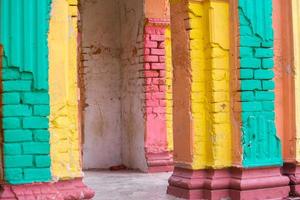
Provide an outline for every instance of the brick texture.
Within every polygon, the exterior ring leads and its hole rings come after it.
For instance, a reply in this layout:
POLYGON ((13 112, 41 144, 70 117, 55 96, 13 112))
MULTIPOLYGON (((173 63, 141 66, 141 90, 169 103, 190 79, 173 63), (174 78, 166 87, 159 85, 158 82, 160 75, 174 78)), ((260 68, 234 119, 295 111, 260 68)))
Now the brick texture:
POLYGON ((39 12, 36 11, 37 5, 32 2, 25 6, 19 2, 13 2, 13 5, 8 5, 12 2, 0 1, 0 24, 5 24, 9 23, 13 28, 9 31, 0 33, 0 42, 3 46, 3 56, 1 52, 2 61, 0 60, 2 76, 2 89, 1 93, 2 97, 2 113, 3 135, 3 143, 4 181, 11 184, 20 184, 36 182, 44 182, 51 181, 50 160, 40 159, 42 157, 49 157, 50 151, 49 136, 42 141, 35 137, 35 132, 44 132, 48 133, 49 122, 48 117, 49 112, 44 112, 49 110, 48 77, 48 56, 47 35, 49 24, 49 17, 51 1, 47 0, 43 0, 38 2, 39 12), (7 11, 7 17, 2 17, 3 9, 10 10, 5 6, 15 6, 15 12, 7 11), (35 32, 38 37, 34 37, 28 32, 35 32), (38 23, 40 26, 30 26, 34 23, 38 23), (28 13, 32 14, 28 23, 28 13), (43 108, 44 111, 38 110, 34 108, 43 108), (4 21, 9 19, 9 22, 4 21))
POLYGON ((240 78, 241 86, 240 90, 241 100, 242 131, 243 161, 243 165, 247 167, 254 166, 280 165, 282 163, 281 152, 281 144, 279 139, 276 134, 274 104, 275 95, 273 90, 275 86, 274 81, 274 73, 273 68, 274 64, 273 55, 274 57, 273 44, 272 15, 272 1, 267 0, 258 2, 260 5, 258 9, 250 9, 257 5, 252 2, 241 0, 239 3, 239 8, 240 58, 240 78), (267 25, 262 26, 262 22, 267 23, 267 25))
POLYGON ((171 86, 172 78, 171 80, 172 73, 170 49, 166 48, 167 36, 169 40, 168 47, 170 48, 170 34, 166 33, 169 22, 157 19, 154 22, 150 19, 148 24, 146 24, 144 32, 144 53, 143 57, 144 67, 145 95, 145 105, 146 127, 146 142, 145 146, 148 165, 151 165, 151 160, 159 159, 166 159, 165 162, 169 159, 169 164, 172 164, 172 160, 168 152, 172 150, 172 140, 169 136, 171 130, 169 129, 172 124, 172 97, 171 86), (160 155, 161 158, 153 158, 154 155, 160 155), (166 55, 168 56, 166 62, 166 55))

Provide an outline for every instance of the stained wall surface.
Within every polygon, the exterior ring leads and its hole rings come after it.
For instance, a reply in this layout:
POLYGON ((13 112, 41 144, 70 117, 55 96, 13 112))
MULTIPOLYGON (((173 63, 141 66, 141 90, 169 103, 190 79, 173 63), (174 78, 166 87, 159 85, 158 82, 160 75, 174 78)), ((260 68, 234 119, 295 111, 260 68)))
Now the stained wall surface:
POLYGON ((84 110, 84 130, 83 153, 83 168, 106 168, 114 165, 118 165, 122 164, 122 157, 121 152, 122 144, 121 140, 122 134, 121 123, 121 70, 120 55, 121 51, 120 44, 121 44, 120 7, 119 1, 115 0, 109 1, 91 1, 83 0, 80 7, 82 27, 82 43, 84 75, 84 79, 85 85, 80 87, 85 88, 85 100, 86 106, 84 110))
POLYGON ((122 113, 121 111, 122 119, 122 155, 123 163, 127 166, 145 171, 146 171, 147 167, 145 156, 145 128, 144 103, 145 99, 144 88, 143 63, 143 57, 142 59, 144 48, 143 40, 144 20, 144 2, 140 0, 122 0, 120 3, 121 35, 121 55, 122 69, 121 67, 122 75, 122 87, 121 91, 122 97, 122 113))
POLYGON ((54 179, 65 179, 75 177, 82 176, 81 169, 81 147, 78 120, 78 100, 79 96, 78 92, 77 75, 77 44, 77 20, 78 13, 77 4, 77 0, 53 0, 52 7, 48 40, 49 46, 49 84, 51 113, 50 118, 51 163, 52 175, 54 179))

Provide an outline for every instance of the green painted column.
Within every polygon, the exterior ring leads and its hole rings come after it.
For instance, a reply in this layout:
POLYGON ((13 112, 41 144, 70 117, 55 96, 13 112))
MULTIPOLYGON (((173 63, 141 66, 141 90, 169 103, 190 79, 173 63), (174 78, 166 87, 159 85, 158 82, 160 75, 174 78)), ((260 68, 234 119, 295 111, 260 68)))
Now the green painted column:
POLYGON ((0 0, 0 44, 4 47, 4 52, 2 74, 2 123, 4 131, 3 140, 4 138, 4 177, 7 182, 13 184, 18 184, 47 181, 51 181, 50 163, 49 126, 48 117, 50 112, 48 88, 48 48, 47 41, 48 35, 51 0, 0 0))
POLYGON ((272 24, 272 0, 239 0, 239 11, 240 51, 240 78, 241 84, 242 130, 243 164, 244 167, 254 167, 280 165, 282 164, 281 143, 276 134, 274 103, 275 98, 274 87, 274 70, 273 72, 274 63, 273 59, 274 55, 273 44, 274 40, 272 24))

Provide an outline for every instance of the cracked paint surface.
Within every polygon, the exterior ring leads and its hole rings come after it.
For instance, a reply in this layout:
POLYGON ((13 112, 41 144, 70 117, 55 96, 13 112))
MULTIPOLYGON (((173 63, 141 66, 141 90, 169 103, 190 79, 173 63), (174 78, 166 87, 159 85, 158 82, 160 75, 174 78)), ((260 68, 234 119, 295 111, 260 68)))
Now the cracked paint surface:
POLYGON ((48 121, 49 111, 48 76, 48 45, 47 41, 51 0, 30 1, 25 4, 21 1, 14 1, 0 0, 0 43, 4 49, 4 55, 2 65, 2 104, 2 118, 4 142, 3 146, 4 150, 4 180, 12 184, 20 184, 36 182, 46 182, 51 180, 49 134, 48 129, 49 125, 48 121))
POLYGON ((78 13, 76 0, 53 0, 50 24, 49 39, 49 55, 50 67, 49 71, 50 99, 51 110, 50 117, 50 130, 51 136, 50 140, 51 144, 51 154, 52 166, 51 164, 52 175, 54 179, 67 179, 82 176, 80 156, 80 139, 78 119, 78 96, 77 73, 77 20, 78 13))
POLYGON ((281 143, 276 134, 275 120, 274 103, 275 94, 274 93, 274 62, 272 18, 272 0, 239 0, 239 7, 240 51, 240 74, 241 86, 242 130, 243 164, 246 167, 253 167, 274 165, 278 165, 282 164, 281 143))
POLYGON ((229 6, 228 2, 220 1, 205 1, 203 2, 190 2, 188 6, 189 8, 189 27, 191 67, 192 80, 191 87, 191 109, 192 115, 194 136, 193 143, 193 169, 200 169, 208 167, 219 168, 231 166, 232 160, 232 154, 230 114, 230 105, 229 60, 229 6))

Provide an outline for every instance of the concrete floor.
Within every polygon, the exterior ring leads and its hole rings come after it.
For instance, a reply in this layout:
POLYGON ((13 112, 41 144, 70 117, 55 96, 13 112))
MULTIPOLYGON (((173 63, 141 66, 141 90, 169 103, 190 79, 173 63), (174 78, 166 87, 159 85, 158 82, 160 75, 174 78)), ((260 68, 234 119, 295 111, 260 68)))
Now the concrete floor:
POLYGON ((133 171, 86 171, 84 181, 89 187, 93 189, 96 193, 94 200, 179 200, 179 198, 172 197, 166 194, 167 183, 168 179, 171 175, 171 173, 165 173, 147 174, 139 172, 133 171))

